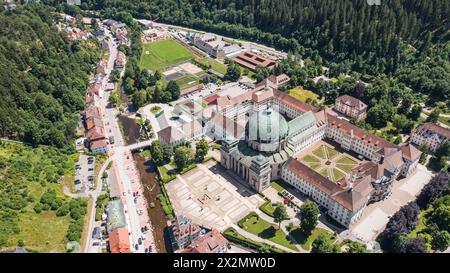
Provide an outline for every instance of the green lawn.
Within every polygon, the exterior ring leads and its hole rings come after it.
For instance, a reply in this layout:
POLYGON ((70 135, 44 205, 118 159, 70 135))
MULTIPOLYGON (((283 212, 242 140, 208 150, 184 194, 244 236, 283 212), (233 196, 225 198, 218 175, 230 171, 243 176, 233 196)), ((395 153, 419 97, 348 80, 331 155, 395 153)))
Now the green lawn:
POLYGON ((288 94, 291 96, 304 103, 306 103, 306 101, 309 97, 309 99, 319 101, 318 99, 318 95, 313 92, 309 90, 304 89, 301 87, 297 87, 288 91, 288 94))
POLYGON ((356 165, 357 163, 357 162, 350 158, 344 155, 339 159, 338 159, 336 163, 348 164, 352 164, 356 165))
POLYGON ((198 84, 199 82, 198 78, 195 77, 191 75, 186 75, 182 77, 176 80, 175 80, 181 89, 187 88, 192 86, 198 84))
POLYGON ((307 155, 301 159, 305 161, 305 162, 314 163, 318 163, 321 161, 319 160, 315 157, 311 155, 307 155))
POLYGON ((272 202, 269 200, 270 201, 266 201, 263 205, 261 205, 259 209, 268 215, 272 217, 274 217, 274 215, 275 207, 272 206, 272 202))
POLYGON ((326 159, 326 156, 324 150, 324 146, 321 146, 319 147, 313 151, 313 154, 322 159, 326 159))
POLYGON ((301 228, 294 228, 290 233, 290 234, 296 241, 296 242, 300 244, 302 248, 308 251, 311 247, 312 243, 319 235, 323 234, 328 236, 330 240, 335 240, 335 238, 333 238, 333 234, 326 230, 321 228, 315 228, 312 232, 310 236, 306 236, 300 229, 301 228))
POLYGON ((430 209, 431 211, 433 209, 431 208, 428 210, 425 210, 421 211, 418 217, 418 222, 416 228, 410 232, 407 236, 410 238, 416 238, 418 233, 426 227, 425 219, 425 215, 430 209))
POLYGON ((243 236, 237 232, 234 228, 231 227, 226 230, 223 233, 226 238, 231 241, 250 248, 257 250, 264 246, 270 250, 271 252, 278 253, 286 253, 286 251, 284 251, 276 247, 255 241, 252 240, 243 236))
POLYGON ((140 69, 158 70, 162 69, 171 65, 194 58, 194 55, 187 49, 173 40, 169 39, 168 40, 158 41, 149 44, 143 45, 143 47, 140 64, 140 69))
POLYGON ((337 154, 338 156, 338 152, 334 149, 330 147, 326 146, 325 147, 325 151, 326 149, 328 159, 333 159, 337 154))
POLYGON ((278 244, 286 247, 295 251, 298 251, 294 244, 289 240, 287 236, 282 230, 278 229, 278 225, 274 225, 258 217, 255 213, 252 213, 243 219, 239 221, 239 225, 246 231, 256 235, 261 238, 266 239, 278 244))
POLYGON ((272 187, 279 192, 280 192, 286 189, 292 187, 289 184, 281 180, 276 180, 278 181, 272 181, 271 184, 272 187))
POLYGON ((326 178, 330 177, 329 176, 328 168, 325 168, 321 170, 320 173, 320 174, 326 178))
POLYGON ((209 67, 217 72, 218 72, 225 75, 227 71, 227 67, 226 65, 211 59, 207 59, 205 58, 203 59, 197 59, 196 61, 208 67, 209 67))
POLYGON ((160 173, 161 178, 164 183, 167 183, 175 179, 176 178, 176 174, 172 173, 168 173, 168 170, 163 166, 159 166, 158 169, 160 173))
POLYGON ((336 166, 343 171, 347 173, 351 172, 351 171, 355 166, 356 165, 351 165, 337 164, 336 166))
POLYGON ((344 174, 337 169, 336 168, 332 168, 334 169, 331 171, 333 171, 334 181, 337 181, 345 176, 344 174))
POLYGON ((150 111, 154 114, 159 113, 157 112, 161 111, 161 107, 157 106, 152 106, 154 107, 151 107, 150 111))
POLYGON ((319 164, 311 164, 309 167, 312 169, 318 171, 316 170, 320 169, 321 165, 319 164))

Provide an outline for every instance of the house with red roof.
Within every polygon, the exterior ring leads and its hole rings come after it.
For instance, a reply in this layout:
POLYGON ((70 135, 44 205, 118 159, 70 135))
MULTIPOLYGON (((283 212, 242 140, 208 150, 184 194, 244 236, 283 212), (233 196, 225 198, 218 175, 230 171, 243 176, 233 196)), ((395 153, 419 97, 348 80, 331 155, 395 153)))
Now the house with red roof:
POLYGON ((430 122, 422 123, 411 132, 411 142, 419 146, 426 144, 430 152, 434 152, 445 142, 450 141, 450 129, 441 126, 430 122))
POLYGON ((368 106, 360 100, 351 96, 347 95, 344 95, 339 97, 335 100, 335 104, 334 108, 336 111, 348 116, 354 118, 358 120, 365 118, 368 106))
POLYGON ((226 253, 228 249, 229 243, 227 239, 217 230, 212 230, 206 234, 197 238, 188 246, 180 253, 226 253))
POLYGON ((192 223, 191 219, 189 219, 182 215, 177 215, 175 219, 172 222, 170 227, 171 231, 171 236, 173 245, 175 249, 179 249, 181 250, 192 243, 196 239, 201 235, 202 229, 197 225, 192 223))
POLYGON ((113 230, 113 231, 109 233, 109 244, 110 252, 113 253, 130 253, 130 241, 128 232, 127 228, 118 228, 113 230))

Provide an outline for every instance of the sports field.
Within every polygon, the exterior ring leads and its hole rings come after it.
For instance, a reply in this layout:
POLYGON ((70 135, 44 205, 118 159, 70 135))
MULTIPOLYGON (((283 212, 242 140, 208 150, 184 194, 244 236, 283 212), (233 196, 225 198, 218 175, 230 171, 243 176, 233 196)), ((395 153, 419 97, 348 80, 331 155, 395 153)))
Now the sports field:
POLYGON ((181 62, 194 58, 194 55, 187 49, 173 40, 167 39, 169 40, 157 41, 149 44, 143 45, 143 49, 141 57, 140 65, 141 69, 148 69, 153 71, 162 69, 171 65, 181 62))
POLYGON ((187 88, 199 83, 199 82, 198 78, 195 77, 190 75, 186 75, 182 77, 174 81, 176 81, 177 82, 181 89, 187 88))

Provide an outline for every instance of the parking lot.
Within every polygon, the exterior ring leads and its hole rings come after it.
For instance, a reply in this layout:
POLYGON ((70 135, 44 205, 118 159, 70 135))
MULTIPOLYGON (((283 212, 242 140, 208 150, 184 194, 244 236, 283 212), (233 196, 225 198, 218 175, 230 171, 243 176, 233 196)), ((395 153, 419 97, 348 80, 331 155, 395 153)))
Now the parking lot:
POLYGON ((191 219, 196 224, 209 228, 214 228, 222 231, 264 203, 264 201, 259 195, 242 184, 221 166, 212 160, 204 164, 199 164, 197 168, 177 178, 166 186, 176 214, 181 214, 191 219))
POLYGON ((95 159, 94 157, 81 154, 78 161, 75 166, 75 191, 78 192, 84 193, 88 190, 93 189, 94 183, 94 177, 95 159))

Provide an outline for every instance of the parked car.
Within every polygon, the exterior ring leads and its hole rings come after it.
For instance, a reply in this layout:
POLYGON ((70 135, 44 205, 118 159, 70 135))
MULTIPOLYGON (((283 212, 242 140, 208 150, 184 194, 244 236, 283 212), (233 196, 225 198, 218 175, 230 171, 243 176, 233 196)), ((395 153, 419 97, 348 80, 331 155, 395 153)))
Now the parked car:
POLYGON ((142 239, 140 238, 138 238, 138 241, 139 245, 142 245, 142 239))
POLYGON ((93 168, 89 168, 88 171, 94 171, 94 169, 93 168))
POLYGON ((101 244, 97 241, 93 243, 93 246, 99 246, 101 244))
POLYGON ((100 227, 95 227, 93 231, 92 239, 93 238, 94 239, 100 239, 101 237, 101 232, 100 227))

